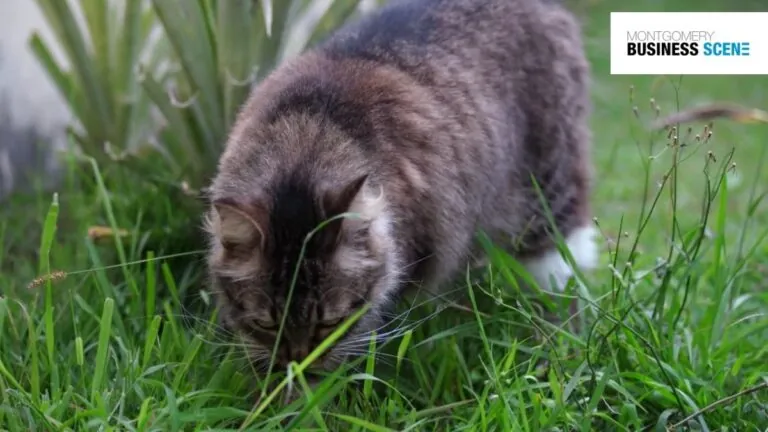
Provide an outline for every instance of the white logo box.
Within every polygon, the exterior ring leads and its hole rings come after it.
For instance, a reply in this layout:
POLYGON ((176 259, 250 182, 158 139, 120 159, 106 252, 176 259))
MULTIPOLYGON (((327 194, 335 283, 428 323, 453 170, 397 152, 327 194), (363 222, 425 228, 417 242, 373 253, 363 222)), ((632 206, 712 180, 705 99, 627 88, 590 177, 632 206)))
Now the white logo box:
MULTIPOLYGON (((610 16, 610 63, 611 75, 768 75, 768 12, 612 12, 610 16), (675 48, 672 44, 697 43, 698 53, 694 55, 628 55, 628 42, 671 44, 665 47, 655 47, 670 50, 675 48), (709 53, 705 52, 705 48, 710 48, 709 53)), ((687 52, 678 47, 678 52, 687 52)))

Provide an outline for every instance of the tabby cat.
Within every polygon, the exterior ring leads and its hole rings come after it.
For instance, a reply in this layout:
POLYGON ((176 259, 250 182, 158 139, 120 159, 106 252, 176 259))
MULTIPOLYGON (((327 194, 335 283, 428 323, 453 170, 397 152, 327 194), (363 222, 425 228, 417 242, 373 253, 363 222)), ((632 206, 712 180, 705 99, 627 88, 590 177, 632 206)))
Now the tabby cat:
POLYGON ((209 269, 225 324, 249 340, 255 362, 266 364, 274 354, 278 366, 303 359, 344 320, 364 306, 370 309, 313 367, 328 370, 364 350, 366 337, 385 323, 398 298, 418 287, 439 294, 479 252, 475 233, 481 231, 523 263, 544 289, 559 289, 574 273, 557 251, 542 201, 547 205, 579 268, 593 268, 598 257, 589 201, 591 179, 589 115, 589 68, 576 18, 557 2, 542 0, 393 0, 378 10, 338 30, 325 41, 279 66, 255 88, 233 127, 210 191, 211 206, 206 225, 210 240, 209 269))

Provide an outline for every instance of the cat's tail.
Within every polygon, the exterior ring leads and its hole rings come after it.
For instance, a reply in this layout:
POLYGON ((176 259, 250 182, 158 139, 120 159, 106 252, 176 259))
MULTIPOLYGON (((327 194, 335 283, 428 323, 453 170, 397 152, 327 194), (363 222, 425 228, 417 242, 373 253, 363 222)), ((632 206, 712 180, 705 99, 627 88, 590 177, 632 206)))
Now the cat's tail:
POLYGON ((665 129, 677 124, 698 121, 710 121, 719 118, 723 118, 742 123, 768 123, 768 112, 755 108, 746 107, 735 103, 727 102, 716 102, 710 104, 689 108, 659 119, 652 123, 651 128, 655 130, 665 129))

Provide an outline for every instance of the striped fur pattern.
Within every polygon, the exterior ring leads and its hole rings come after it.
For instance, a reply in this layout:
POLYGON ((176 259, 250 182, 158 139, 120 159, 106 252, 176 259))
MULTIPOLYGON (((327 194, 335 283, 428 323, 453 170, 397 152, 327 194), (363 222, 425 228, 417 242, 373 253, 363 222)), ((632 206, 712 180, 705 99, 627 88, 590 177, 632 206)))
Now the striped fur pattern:
POLYGON ((399 297, 416 286, 439 294, 479 251, 474 237, 479 229, 527 265, 542 283, 567 280, 572 273, 555 251, 537 186, 541 191, 561 233, 567 237, 581 267, 593 266, 596 258, 589 203, 591 177, 589 115, 589 69, 576 19, 558 3, 542 0, 393 0, 381 9, 337 31, 323 43, 280 66, 255 89, 234 126, 210 190, 212 206, 208 216, 210 274, 226 324, 251 339, 256 359, 267 359, 276 341, 278 324, 286 321, 276 355, 281 365, 300 360, 342 320, 367 303, 372 309, 316 366, 329 369, 368 345, 364 337, 385 324, 391 307, 399 297), (355 217, 335 219, 316 232, 319 223, 349 213, 355 217))

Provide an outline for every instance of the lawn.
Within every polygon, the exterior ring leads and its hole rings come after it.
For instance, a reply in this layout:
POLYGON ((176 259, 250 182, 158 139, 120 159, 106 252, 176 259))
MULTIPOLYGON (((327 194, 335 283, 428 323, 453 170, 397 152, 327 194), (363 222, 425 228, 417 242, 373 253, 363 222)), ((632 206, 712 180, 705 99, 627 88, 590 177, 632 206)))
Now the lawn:
MULTIPOLYGON (((466 310, 423 304, 402 308, 398 337, 346 371, 327 377, 319 387, 309 391, 301 371, 273 376, 273 384, 307 391, 289 406, 251 371, 241 345, 218 328, 203 274, 198 203, 181 188, 158 181, 150 188, 122 164, 66 157, 67 174, 57 190, 12 198, 0 211, 0 430, 20 431, 79 430, 331 430, 335 431, 444 430, 548 430, 710 430, 759 431, 768 428, 768 253, 766 204, 768 124, 741 124, 726 120, 680 126, 678 132, 652 132, 645 127, 657 114, 721 99, 768 110, 768 80, 764 77, 691 76, 631 77, 609 75, 608 11, 630 9, 625 1, 571 1, 584 20, 587 47, 593 68, 595 185, 594 214, 602 235, 600 269, 586 276, 580 314, 586 325, 579 331, 546 323, 535 304, 550 304, 566 319, 565 300, 518 292, 509 282, 514 263, 497 253, 490 268, 457 285, 473 307, 466 310)), ((722 10, 725 2, 683 0, 646 1, 633 10, 722 10)), ((731 2, 733 10, 759 10, 760 2, 731 2)))

